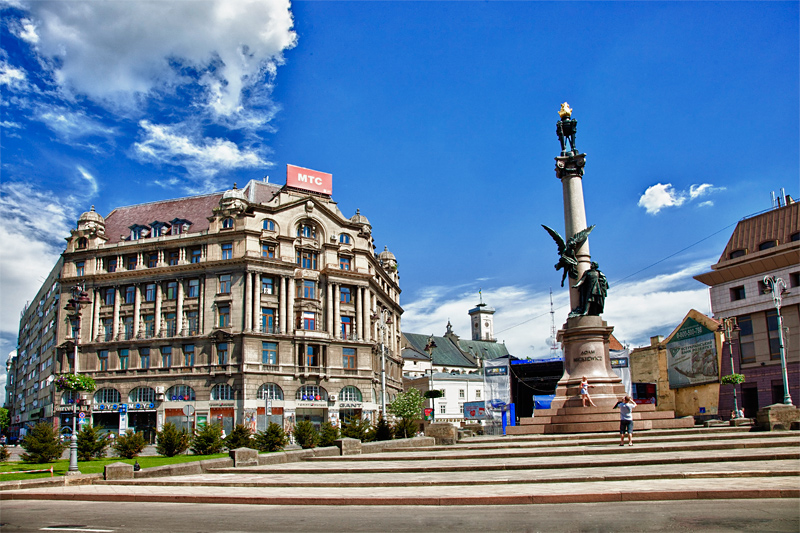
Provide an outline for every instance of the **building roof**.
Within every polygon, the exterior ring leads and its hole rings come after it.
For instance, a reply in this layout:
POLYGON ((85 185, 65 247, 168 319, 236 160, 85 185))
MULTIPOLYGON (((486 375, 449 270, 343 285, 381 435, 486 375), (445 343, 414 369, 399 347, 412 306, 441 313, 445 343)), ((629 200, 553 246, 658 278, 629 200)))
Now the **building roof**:
POLYGON ((460 349, 465 352, 472 354, 483 359, 489 360, 506 355, 510 355, 505 344, 490 341, 458 339, 460 349))
MULTIPOLYGON (((455 344, 445 337, 437 336, 432 336, 436 346, 432 351, 433 364, 446 367, 462 367, 477 368, 477 365, 463 354, 455 344)), ((402 335, 413 349, 418 352, 426 353, 425 348, 431 336, 427 335, 404 332, 402 335)))
POLYGON ((401 355, 404 360, 417 360, 430 361, 429 356, 425 353, 420 352, 410 347, 407 347, 402 349, 401 355))

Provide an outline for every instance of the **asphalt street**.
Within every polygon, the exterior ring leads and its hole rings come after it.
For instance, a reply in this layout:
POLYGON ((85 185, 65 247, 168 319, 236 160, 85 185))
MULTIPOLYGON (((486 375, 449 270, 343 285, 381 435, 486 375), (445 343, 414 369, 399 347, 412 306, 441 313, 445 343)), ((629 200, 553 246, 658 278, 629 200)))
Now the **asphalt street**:
POLYGON ((136 532, 322 532, 485 532, 489 531, 538 532, 749 532, 800 532, 800 507, 796 499, 767 499, 758 500, 656 501, 652 502, 450 507, 424 506, 265 506, 253 505, 40 501, 3 501, 0 510, 0 532, 71 531, 101 533, 136 532))

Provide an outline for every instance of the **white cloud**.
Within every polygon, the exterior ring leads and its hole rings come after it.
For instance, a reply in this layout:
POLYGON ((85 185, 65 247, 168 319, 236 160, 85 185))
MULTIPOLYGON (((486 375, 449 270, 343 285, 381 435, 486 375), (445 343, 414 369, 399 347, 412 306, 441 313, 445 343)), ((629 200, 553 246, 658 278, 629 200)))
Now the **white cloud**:
POLYGON ((111 137, 115 135, 115 129, 105 125, 81 111, 74 111, 60 106, 46 105, 40 105, 34 113, 33 118, 38 121, 43 123, 63 140, 69 143, 77 139, 96 136, 111 137))
POLYGON ((4 61, 0 61, 0 85, 5 85, 11 90, 24 90, 27 86, 27 77, 24 71, 13 66, 4 61))
POLYGON ((296 40, 289 0, 212 0, 208 1, 144 2, 35 2, 30 4, 30 13, 36 24, 29 22, 27 35, 39 35, 37 50, 54 64, 56 78, 63 87, 111 107, 132 105, 141 97, 174 90, 177 86, 192 85, 203 90, 195 105, 202 105, 217 115, 226 116, 241 112, 251 90, 263 87, 283 61, 282 52, 294 46, 296 40))
POLYGON ((205 138, 198 140, 191 139, 190 134, 183 133, 180 127, 154 124, 147 121, 141 121, 140 126, 143 130, 145 140, 134 144, 135 155, 142 160, 161 162, 183 167, 203 181, 216 175, 220 172, 240 168, 249 168, 268 165, 256 151, 242 150, 234 143, 228 140, 219 138, 205 138))
POLYGON ((82 166, 78 165, 77 169, 79 173, 84 180, 89 183, 90 189, 89 197, 92 197, 96 195, 99 189, 97 181, 94 176, 84 169, 82 166))
MULTIPOLYGON (((710 313, 707 289, 690 277, 704 270, 714 259, 710 258, 684 267, 674 273, 637 281, 624 282, 616 286, 612 283, 603 317, 614 329, 615 337, 634 346, 648 345, 650 336, 670 334, 691 308, 704 313, 710 313)), ((496 309, 494 320, 495 335, 500 343, 505 341, 510 352, 517 357, 545 357, 549 352, 549 339, 551 335, 550 292, 538 291, 529 286, 509 286, 482 289, 484 302, 496 309)), ((470 323, 468 313, 478 302, 477 283, 473 289, 438 287, 426 288, 416 300, 403 304, 402 330, 415 333, 443 335, 448 319, 452 323, 455 333, 465 338, 470 338, 470 323)), ((569 299, 567 289, 559 289, 553 293, 556 330, 561 328, 569 311, 569 299)))
MULTIPOLYGON (((715 187, 711 184, 705 183, 699 185, 695 184, 691 185, 688 191, 681 191, 677 190, 669 183, 666 184, 658 183, 647 188, 638 201, 638 206, 645 208, 647 213, 655 215, 665 208, 670 207, 678 207, 689 201, 720 191, 726 190, 724 187, 715 187)), ((713 202, 709 201, 701 202, 700 206, 704 206, 713 205, 713 202)))

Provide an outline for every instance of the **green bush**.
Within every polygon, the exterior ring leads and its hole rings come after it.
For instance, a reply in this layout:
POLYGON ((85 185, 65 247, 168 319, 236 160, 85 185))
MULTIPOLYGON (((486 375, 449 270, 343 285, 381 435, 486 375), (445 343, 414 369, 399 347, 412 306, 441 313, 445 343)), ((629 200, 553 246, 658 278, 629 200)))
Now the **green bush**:
POLYGON ((78 433, 77 438, 77 452, 79 460, 88 461, 97 458, 103 458, 106 454, 106 449, 110 444, 108 438, 102 434, 89 424, 85 424, 78 433))
POLYGON ((125 433, 116 438, 112 446, 113 449, 120 457, 129 459, 135 457, 143 451, 147 444, 147 443, 142 432, 138 432, 134 433, 130 428, 125 433))
POLYGON ((231 450, 244 447, 249 448, 253 448, 252 433, 248 427, 240 424, 235 426, 234 430, 231 433, 224 441, 227 448, 231 450))
POLYGON ((273 422, 270 422, 266 430, 257 433, 255 437, 254 442, 256 449, 263 452, 274 452, 282 449, 288 442, 288 438, 283 429, 280 425, 273 422))
POLYGON ((387 423, 384 417, 381 417, 371 433, 371 440, 378 441, 392 440, 394 435, 394 431, 392 427, 387 423))
POLYGON ((362 419, 356 415, 352 417, 348 417, 342 428, 342 436, 345 437, 357 439, 363 442, 366 442, 370 440, 370 433, 371 425, 369 419, 362 419))
POLYGON ((178 430, 176 426, 172 423, 166 423, 163 427, 161 431, 157 433, 156 450, 158 454, 168 457, 173 457, 186 451, 189 447, 190 441, 190 437, 185 429, 178 430))
POLYGON ((333 446, 335 442, 339 437, 339 429, 328 421, 326 421, 321 425, 319 445, 322 447, 333 446))
POLYGON ((744 375, 742 374, 733 373, 733 374, 722 376, 721 381, 722 384, 732 384, 734 385, 743 383, 746 379, 744 375))
POLYGON ((199 455, 209 455, 222 452, 225 446, 225 443, 222 438, 222 430, 220 425, 216 424, 205 424, 200 427, 191 442, 191 449, 194 454, 199 455))
POLYGON ((9 451, 7 446, 3 444, 1 448, 0 446, 0 462, 5 462, 9 460, 10 456, 10 451, 9 451))
POLYGON ((395 438, 409 438, 414 436, 418 430, 418 422, 413 419, 399 419, 395 421, 393 434, 395 438))
POLYGON ((45 463, 52 462, 60 458, 66 446, 60 440, 52 425, 48 423, 38 423, 31 430, 22 440, 21 445, 26 453, 21 454, 21 460, 26 463, 45 463))
POLYGON ((294 434, 295 442, 303 448, 306 449, 315 447, 319 441, 319 433, 310 420, 303 420, 295 423, 294 434))

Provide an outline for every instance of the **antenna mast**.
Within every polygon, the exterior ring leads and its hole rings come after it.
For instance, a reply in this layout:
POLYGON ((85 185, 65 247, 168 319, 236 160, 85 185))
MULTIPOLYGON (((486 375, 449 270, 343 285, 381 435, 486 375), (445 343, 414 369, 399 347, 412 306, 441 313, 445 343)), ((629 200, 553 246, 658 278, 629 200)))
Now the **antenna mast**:
POLYGON ((560 349, 557 340, 557 332, 555 322, 555 313, 553 299, 553 295, 552 288, 550 288, 550 303, 551 325, 550 333, 551 349, 551 353, 555 356, 560 349))

